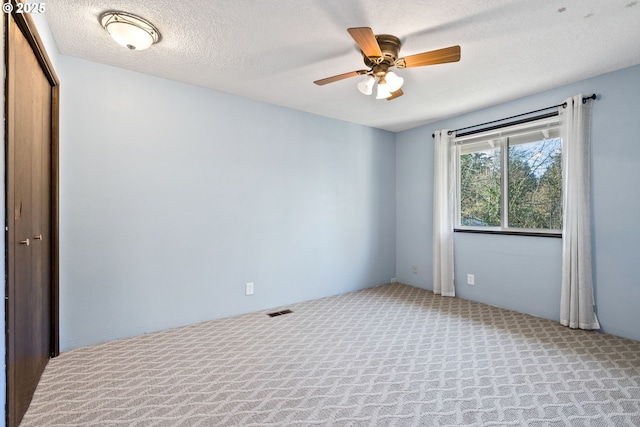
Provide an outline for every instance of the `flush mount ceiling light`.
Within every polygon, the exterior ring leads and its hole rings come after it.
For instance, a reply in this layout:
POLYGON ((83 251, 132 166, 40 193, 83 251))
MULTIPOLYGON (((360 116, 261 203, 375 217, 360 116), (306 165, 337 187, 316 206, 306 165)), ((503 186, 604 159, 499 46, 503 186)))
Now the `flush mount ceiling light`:
POLYGON ((158 42, 160 38, 160 34, 156 27, 146 20, 137 16, 124 12, 107 12, 100 16, 100 22, 103 27, 117 43, 131 50, 143 50, 158 42))

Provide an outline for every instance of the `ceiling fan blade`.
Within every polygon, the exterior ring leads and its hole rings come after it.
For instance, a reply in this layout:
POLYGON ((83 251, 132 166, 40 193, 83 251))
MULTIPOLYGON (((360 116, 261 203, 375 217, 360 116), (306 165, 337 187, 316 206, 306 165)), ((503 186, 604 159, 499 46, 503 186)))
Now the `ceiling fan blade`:
POLYGON ((403 95, 405 93, 401 90, 403 89, 398 89, 397 91, 391 92, 391 96, 385 99, 389 101, 397 98, 403 95))
POLYGON ((460 46, 457 45, 441 49, 408 56, 398 60, 396 65, 400 68, 407 68, 416 67, 439 64, 452 62, 456 62, 460 60, 460 46))
POLYGON ((346 29, 358 45, 364 54, 368 57, 373 57, 375 58, 382 57, 382 53, 379 45, 371 28, 367 27, 359 27, 353 28, 346 29))
POLYGON ((369 70, 358 70, 326 78, 315 81, 313 82, 317 85, 323 85, 334 82, 342 80, 347 78, 354 77, 360 75, 367 74, 369 70))

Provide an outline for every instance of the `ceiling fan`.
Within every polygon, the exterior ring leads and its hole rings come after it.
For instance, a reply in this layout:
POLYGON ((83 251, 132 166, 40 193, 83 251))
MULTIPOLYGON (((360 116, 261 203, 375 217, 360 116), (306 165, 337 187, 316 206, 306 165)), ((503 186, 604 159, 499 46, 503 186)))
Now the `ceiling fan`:
POLYGON ((375 35, 370 27, 359 27, 346 29, 361 49, 365 65, 370 69, 354 71, 314 81, 315 85, 323 85, 359 75, 365 75, 365 79, 358 83, 358 88, 364 95, 371 95, 377 78, 378 87, 376 98, 391 100, 403 95, 402 86, 405 80, 388 69, 395 66, 400 69, 454 62, 460 61, 460 49, 458 45, 408 56, 403 58, 398 58, 401 45, 400 39, 392 35, 383 34, 375 35))

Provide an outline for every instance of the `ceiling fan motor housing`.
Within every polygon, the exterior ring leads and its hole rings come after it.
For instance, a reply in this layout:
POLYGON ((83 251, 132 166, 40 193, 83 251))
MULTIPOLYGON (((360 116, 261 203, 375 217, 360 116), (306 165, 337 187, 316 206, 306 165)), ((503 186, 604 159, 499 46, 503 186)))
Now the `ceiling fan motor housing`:
POLYGON ((372 59, 363 54, 364 63, 369 67, 373 69, 373 75, 383 75, 387 73, 388 68, 393 66, 398 58, 401 45, 400 39, 392 35, 385 34, 375 35, 375 37, 382 53, 382 57, 372 59))

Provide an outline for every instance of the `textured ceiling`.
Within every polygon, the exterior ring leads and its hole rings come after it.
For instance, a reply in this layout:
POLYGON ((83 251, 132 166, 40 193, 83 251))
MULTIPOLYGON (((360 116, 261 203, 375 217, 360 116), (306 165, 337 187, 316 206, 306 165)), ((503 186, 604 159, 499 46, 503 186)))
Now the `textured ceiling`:
POLYGON ((640 63, 640 5, 637 0, 398 0, 184 0, 47 0, 47 19, 61 53, 97 62, 209 88, 299 110, 392 131, 399 131, 640 63), (359 51, 346 28, 369 26, 376 32, 397 35, 403 42, 401 57, 458 44, 462 48, 461 62, 396 71, 405 79, 403 96, 392 101, 380 100, 361 94, 356 87, 359 76, 323 86, 316 86, 311 82, 325 77, 365 68, 359 51), (129 51, 113 42, 98 22, 99 15, 106 10, 121 10, 139 15, 155 24, 163 36, 161 42, 145 51, 129 51))

